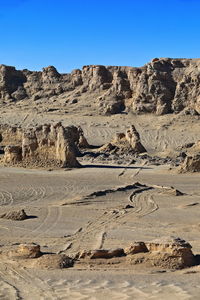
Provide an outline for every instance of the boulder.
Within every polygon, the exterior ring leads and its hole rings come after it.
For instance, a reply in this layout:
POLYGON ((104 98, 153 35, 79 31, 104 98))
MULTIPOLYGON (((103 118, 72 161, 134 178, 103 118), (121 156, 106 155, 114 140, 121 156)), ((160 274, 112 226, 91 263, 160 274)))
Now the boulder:
POLYGON ((195 264, 195 257, 191 250, 192 246, 189 243, 182 239, 174 237, 166 237, 164 238, 155 240, 151 242, 146 244, 148 250, 151 254, 148 259, 151 261, 153 265, 164 267, 179 269, 192 266, 195 264))
POLYGON ((40 245, 38 245, 33 243, 31 244, 20 244, 17 249, 9 252, 9 256, 13 258, 19 258, 23 259, 36 258, 40 257, 42 254, 40 250, 40 245))

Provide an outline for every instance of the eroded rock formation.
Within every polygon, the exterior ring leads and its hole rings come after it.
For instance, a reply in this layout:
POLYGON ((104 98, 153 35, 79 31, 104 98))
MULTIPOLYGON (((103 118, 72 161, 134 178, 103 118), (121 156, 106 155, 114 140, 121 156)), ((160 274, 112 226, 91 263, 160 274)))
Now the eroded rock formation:
POLYGON ((200 152, 199 154, 195 154, 190 156, 187 156, 181 165, 179 169, 179 170, 181 173, 190 172, 200 172, 200 152))
POLYGON ((130 152, 135 154, 136 153, 141 153, 146 152, 146 150, 142 144, 140 138, 140 136, 134 125, 131 125, 129 129, 127 129, 125 133, 117 133, 114 137, 110 143, 104 145, 100 148, 97 150, 100 152, 116 153, 120 153, 122 154, 130 152))
POLYGON ((116 257, 125 257, 127 263, 135 265, 136 264, 144 264, 151 267, 156 266, 161 268, 174 269, 180 269, 188 267, 195 265, 196 261, 195 257, 191 249, 193 247, 187 242, 179 238, 171 237, 166 237, 164 238, 158 239, 151 242, 135 242, 130 245, 124 249, 120 248, 107 250, 103 249, 91 250, 86 250, 77 253, 75 257, 79 259, 110 259, 116 257))
MULTIPOLYGON (((61 123, 56 123, 58 124, 52 125, 48 124, 29 129, 23 131, 21 135, 21 146, 6 146, 5 149, 4 162, 8 164, 14 164, 21 163, 25 166, 33 165, 34 166, 45 166, 72 167, 80 167, 80 165, 76 158, 76 157, 79 152, 78 148, 80 143, 81 147, 89 146, 86 140, 80 127, 71 126, 63 127, 61 123)), ((12 142, 12 135, 10 138, 10 142, 12 142)))
POLYGON ((56 69, 52 66, 45 68, 40 72, 25 70, 19 71, 12 67, 0 65, 0 98, 3 101, 25 101, 29 99, 35 101, 39 99, 50 99, 56 96, 59 103, 58 97, 64 95, 68 99, 69 94, 72 103, 77 103, 80 96, 84 96, 86 100, 90 99, 100 113, 107 114, 113 114, 121 112, 126 108, 138 113, 143 112, 150 112, 160 115, 172 112, 177 112, 184 111, 195 113, 200 113, 200 59, 186 59, 156 58, 144 66, 139 68, 129 67, 92 65, 84 66, 81 70, 77 69, 68 74, 59 74, 56 69))
POLYGON ((184 146, 183 146, 181 150, 183 150, 185 155, 185 159, 184 160, 181 164, 179 168, 179 170, 181 173, 188 172, 200 172, 200 141, 195 142, 197 143, 191 143, 184 146))

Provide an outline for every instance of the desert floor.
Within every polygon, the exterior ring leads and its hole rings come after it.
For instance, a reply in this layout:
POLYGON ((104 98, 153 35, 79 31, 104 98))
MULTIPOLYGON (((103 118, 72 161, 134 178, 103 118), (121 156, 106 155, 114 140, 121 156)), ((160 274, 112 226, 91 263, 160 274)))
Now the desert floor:
MULTIPOLYGON (((162 236, 179 236, 192 244, 194 254, 200 254, 200 240, 199 236, 200 228, 200 174, 178 174, 175 169, 170 169, 170 165, 129 164, 129 160, 118 166, 115 162, 103 163, 92 161, 87 161, 82 158, 81 162, 84 167, 80 169, 47 170, 43 169, 28 169, 0 166, 0 215, 11 210, 25 209, 30 218, 23 221, 15 221, 0 219, 0 248, 11 248, 19 243, 27 243, 32 242, 40 244, 42 251, 58 253, 62 251, 67 254, 74 253, 84 249, 111 248, 124 247, 135 241, 149 241, 162 236), (130 203, 131 189, 116 191, 117 187, 124 187, 139 182, 153 188, 136 195, 134 202, 134 208, 125 210, 126 205, 130 203), (172 186, 186 194, 177 196, 165 192, 160 186, 172 186), (112 189, 113 192, 96 197, 85 198, 90 193, 112 189)), ((131 265, 115 260, 108 264, 102 263, 78 264, 73 268, 53 270, 34 268, 15 262, 0 260, 0 299, 49 299, 183 299, 199 299, 200 288, 199 279, 200 266, 174 271, 151 268, 140 265, 131 265)), ((142 142, 147 149, 149 153, 163 156, 172 155, 176 147, 200 139, 199 120, 195 117, 187 116, 168 116, 156 117, 151 115, 147 116, 119 115, 109 117, 89 116, 81 116, 77 114, 66 114, 44 113, 32 110, 20 111, 5 110, 0 117, 0 123, 25 126, 62 121, 64 125, 72 124, 81 126, 90 144, 95 145, 100 145, 110 140, 116 132, 124 131, 129 125, 134 124, 140 133, 142 142)))

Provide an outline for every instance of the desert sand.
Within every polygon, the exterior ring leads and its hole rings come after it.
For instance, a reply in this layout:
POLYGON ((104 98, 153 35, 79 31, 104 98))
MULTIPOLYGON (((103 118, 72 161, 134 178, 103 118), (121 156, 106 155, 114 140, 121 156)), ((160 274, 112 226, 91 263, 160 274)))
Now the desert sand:
MULTIPOLYGON (((35 169, 1 166, 0 185, 0 214, 13 210, 24 209, 29 218, 23 221, 16 221, 0 218, 1 244, 1 250, 15 248, 18 244, 29 243, 35 243, 40 245, 43 252, 72 254, 84 249, 107 249, 121 247, 126 247, 134 241, 150 241, 163 236, 180 236, 189 242, 193 247, 194 254, 200 254, 199 232, 200 174, 196 173, 180 174, 170 169, 170 165, 133 164, 127 161, 120 165, 113 161, 97 162, 81 157, 79 160, 84 167, 79 169, 35 169), (124 187, 135 183, 138 182, 155 188, 137 194, 133 208, 125 209, 133 190, 116 191, 118 187, 124 187), (161 188, 156 186, 172 186, 182 192, 183 196, 176 196, 166 192, 161 188), (90 193, 112 189, 113 192, 100 196, 85 199, 90 193)), ((1 299, 101 299, 110 297, 112 299, 175 299, 199 299, 199 266, 174 271, 140 265, 129 265, 123 261, 103 262, 77 263, 73 268, 61 269, 45 269, 37 267, 32 267, 28 264, 4 259, 0 261, 1 289, 1 299)), ((1 115, 1 120, 11 124, 18 123, 28 126, 30 122, 40 123, 62 121, 66 125, 71 123, 81 125, 90 144, 101 145, 110 140, 115 132, 123 131, 129 124, 135 124, 140 133, 143 144, 150 153, 158 152, 162 155, 185 143, 197 140, 199 132, 194 130, 183 139, 183 135, 187 129, 189 123, 196 128, 198 121, 190 117, 169 117, 118 115, 110 117, 84 117, 73 115, 69 116, 52 114, 47 114, 43 116, 29 112, 24 121, 24 112, 17 114, 8 111, 1 115)))
MULTIPOLYGON (((18 164, 5 164, 3 147, 9 144, 9 140, 1 141, 0 168, 0 300, 27 299, 49 299, 140 299, 199 299, 199 271, 200 240, 199 236, 200 224, 199 218, 200 210, 200 172, 180 172, 180 165, 183 160, 180 153, 189 151, 186 145, 196 143, 200 140, 199 115, 177 113, 156 115, 152 113, 136 114, 128 109, 118 114, 101 115, 87 105, 87 96, 81 104, 74 102, 65 109, 59 104, 55 110, 56 102, 25 100, 14 102, 9 100, 1 106, 0 125, 14 126, 26 129, 45 124, 56 124, 61 121, 63 126, 80 126, 91 148, 80 150, 82 154, 75 157, 82 167, 22 165, 18 164), (179 268, 172 264, 168 265, 168 260, 156 263, 156 256, 161 252, 143 253, 104 258, 91 259, 90 254, 98 249, 98 254, 107 249, 125 249, 135 242, 143 242, 147 245, 157 239, 162 246, 166 237, 180 237, 191 245, 195 260, 191 266, 184 265, 179 268), (111 142, 116 134, 124 133, 133 124, 140 134, 140 141, 146 152, 135 155, 128 153, 98 153, 98 148, 111 142), (36 258, 23 253, 29 244, 36 248, 41 247, 36 258), (62 254, 71 259, 64 263, 62 254), (83 253, 91 253, 83 258, 83 253)), ((172 250, 163 248, 165 252, 172 250)))

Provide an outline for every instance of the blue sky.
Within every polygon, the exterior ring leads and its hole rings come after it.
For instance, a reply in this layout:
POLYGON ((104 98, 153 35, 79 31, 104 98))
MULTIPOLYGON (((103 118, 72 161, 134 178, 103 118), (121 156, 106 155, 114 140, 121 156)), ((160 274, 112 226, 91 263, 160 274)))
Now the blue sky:
POLYGON ((91 64, 116 65, 142 66, 154 57, 180 57, 193 58, 200 57, 200 0, 83 0, 0 0, 0 35, 1 39, 0 50, 0 64, 14 65, 19 69, 27 68, 31 70, 40 70, 43 66, 54 65, 61 72, 69 72, 75 68, 80 68, 84 65, 91 64))

